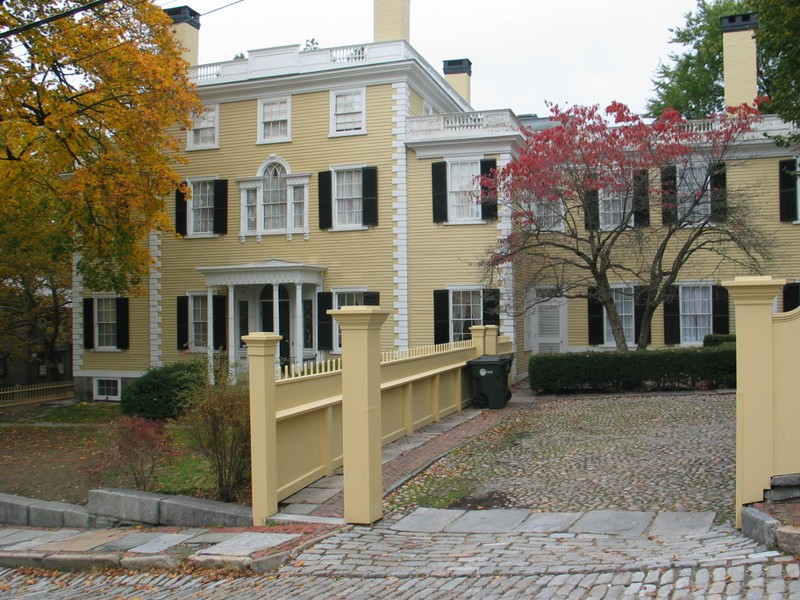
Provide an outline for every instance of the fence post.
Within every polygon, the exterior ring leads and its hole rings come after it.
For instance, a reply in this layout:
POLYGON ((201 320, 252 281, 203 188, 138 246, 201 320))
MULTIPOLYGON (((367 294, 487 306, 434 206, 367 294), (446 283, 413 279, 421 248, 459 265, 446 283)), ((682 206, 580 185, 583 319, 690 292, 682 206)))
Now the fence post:
POLYGON ((276 418, 275 361, 277 346, 282 337, 273 333, 256 332, 242 338, 247 347, 249 371, 250 409, 252 496, 253 525, 257 526, 265 524, 267 518, 278 511, 276 418))
POLYGON ((485 353, 492 356, 496 356, 498 353, 498 345, 499 327, 495 325, 486 326, 485 343, 485 353))
POLYGON ((741 511, 744 504, 763 500, 764 490, 769 488, 774 466, 774 432, 773 345, 772 304, 786 281, 759 276, 755 277, 737 277, 732 281, 722 281, 734 302, 736 333, 737 388, 736 397, 736 526, 741 528, 741 511))
POLYGON ((474 347, 475 347, 475 356, 478 357, 487 354, 486 341, 486 334, 487 326, 470 326, 470 331, 474 347))
POLYGON ((390 311, 368 306, 349 306, 328 312, 339 322, 342 335, 342 411, 343 433, 344 497, 344 517, 348 523, 370 524, 382 518, 382 455, 381 380, 380 330, 390 311))

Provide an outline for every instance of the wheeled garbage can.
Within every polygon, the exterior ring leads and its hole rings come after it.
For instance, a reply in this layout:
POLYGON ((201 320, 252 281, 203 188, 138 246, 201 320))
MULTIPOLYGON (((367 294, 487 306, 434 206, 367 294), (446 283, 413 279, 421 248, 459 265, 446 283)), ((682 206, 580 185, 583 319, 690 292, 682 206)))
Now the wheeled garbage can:
POLYGON ((504 408, 511 396, 511 392, 508 387, 508 380, 514 355, 503 355, 497 356, 483 355, 478 358, 466 361, 475 384, 476 392, 475 404, 493 409, 504 408))

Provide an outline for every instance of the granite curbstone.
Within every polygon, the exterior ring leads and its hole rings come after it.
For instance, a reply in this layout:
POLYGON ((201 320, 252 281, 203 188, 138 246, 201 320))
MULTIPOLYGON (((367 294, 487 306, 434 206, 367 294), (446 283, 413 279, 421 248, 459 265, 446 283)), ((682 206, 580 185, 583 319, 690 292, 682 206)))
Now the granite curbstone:
POLYGON ((768 548, 777 548, 777 541, 775 532, 781 525, 780 521, 761 511, 751 506, 746 506, 742 508, 742 533, 746 536, 764 545, 768 548))
POLYGON ((160 505, 162 500, 170 496, 142 491, 109 488, 89 490, 88 497, 88 509, 90 513, 100 516, 109 517, 123 521, 129 521, 156 525, 160 523, 160 505))
POLYGON ((75 571, 97 569, 119 568, 120 564, 120 558, 119 554, 113 553, 93 553, 89 554, 59 553, 46 555, 42 562, 42 567, 63 571, 75 571))
POLYGON ((40 568, 44 566, 43 563, 48 554, 41 552, 22 551, 12 552, 6 552, 0 551, 0 567, 16 568, 21 567, 36 567, 40 568))
POLYGON ((8 494, 0 494, 0 522, 5 524, 14 525, 28 525, 29 521, 28 513, 30 505, 35 501, 29 498, 8 494))
POLYGON ((120 559, 120 567, 124 569, 137 570, 147 570, 155 568, 168 569, 173 569, 179 566, 182 560, 170 555, 152 555, 148 556, 136 555, 123 555, 120 559))
POLYGON ((176 496, 174 497, 167 497, 160 502, 160 524, 169 526, 198 527, 214 526, 223 527, 245 527, 252 526, 252 509, 249 507, 210 500, 199 499, 186 496, 176 496))

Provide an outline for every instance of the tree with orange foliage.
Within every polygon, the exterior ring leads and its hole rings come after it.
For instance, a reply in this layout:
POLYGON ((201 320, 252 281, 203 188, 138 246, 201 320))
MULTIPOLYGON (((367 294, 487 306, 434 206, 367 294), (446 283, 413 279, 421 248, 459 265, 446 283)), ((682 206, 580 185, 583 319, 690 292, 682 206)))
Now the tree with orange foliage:
POLYGON ((23 228, 35 222, 36 243, 26 244, 25 251, 40 254, 31 264, 51 262, 69 273, 73 255, 78 256, 77 270, 87 288, 124 293, 133 292, 152 264, 147 238, 150 232, 172 228, 165 212, 164 199, 180 181, 173 167, 176 143, 168 129, 189 122, 191 112, 200 106, 187 76, 187 66, 171 30, 172 20, 151 0, 113 0, 84 8, 86 3, 73 0, 7 0, 0 4, 0 144, 0 244, 6 248, 23 228))

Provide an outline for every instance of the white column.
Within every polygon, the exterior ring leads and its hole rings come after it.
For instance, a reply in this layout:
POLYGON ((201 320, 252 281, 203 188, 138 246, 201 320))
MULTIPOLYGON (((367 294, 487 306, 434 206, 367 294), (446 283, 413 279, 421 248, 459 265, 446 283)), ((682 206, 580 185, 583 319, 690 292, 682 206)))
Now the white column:
MULTIPOLYGON (((279 288, 279 284, 275 283, 273 286, 273 333, 280 335, 280 316, 279 305, 280 299, 279 288)), ((280 348, 279 346, 277 353, 279 362, 280 356, 280 348)))
POLYGON ((208 363, 208 373, 209 383, 213 384, 215 383, 214 372, 214 347, 213 296, 213 288, 209 286, 207 289, 207 341, 208 363))
POLYGON ((228 345, 229 375, 232 383, 236 383, 236 373, 238 365, 238 354, 239 344, 236 335, 235 303, 234 286, 229 285, 227 289, 228 293, 228 345))
POLYGON ((302 284, 295 284, 295 291, 296 298, 295 302, 296 306, 295 311, 295 324, 293 336, 294 344, 295 363, 302 364, 304 344, 303 327, 304 317, 302 288, 302 284))

